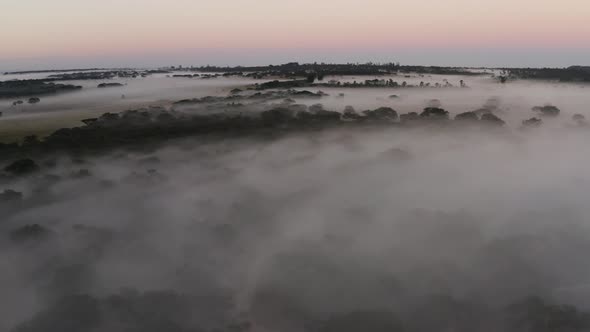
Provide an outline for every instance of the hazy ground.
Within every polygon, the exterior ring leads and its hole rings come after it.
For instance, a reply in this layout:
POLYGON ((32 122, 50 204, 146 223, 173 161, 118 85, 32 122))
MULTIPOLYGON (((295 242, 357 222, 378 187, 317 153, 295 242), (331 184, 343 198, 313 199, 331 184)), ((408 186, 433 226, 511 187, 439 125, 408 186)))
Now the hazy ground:
MULTIPOLYGON (((3 115, 0 119, 0 141, 9 141, 16 137, 33 133, 46 134, 63 127, 76 126, 81 125, 80 120, 91 117, 95 117, 107 112, 119 112, 131 109, 152 106, 167 106, 176 100, 213 95, 225 95, 232 89, 238 86, 253 84, 253 80, 232 78, 202 79, 176 78, 165 77, 172 74, 154 74, 145 78, 126 79, 61 81, 59 83, 78 85, 84 86, 82 90, 73 92, 46 96, 42 96, 39 104, 27 105, 24 97, 25 104, 13 108, 12 103, 15 99, 0 100, 0 111, 3 115), (97 85, 105 82, 118 82, 126 85, 121 87, 97 88, 97 85)), ((43 74, 15 75, 0 76, 0 80, 19 78, 42 78, 52 73, 43 74)))
MULTIPOLYGON (((433 99, 440 100, 443 107, 453 115, 462 112, 475 110, 484 105, 489 98, 497 98, 502 109, 496 114, 513 126, 519 125, 521 121, 534 115, 531 111, 531 107, 554 103, 567 117, 577 113, 588 115, 587 99, 588 87, 583 85, 544 82, 516 81, 503 86, 488 76, 467 76, 415 75, 405 75, 370 77, 361 76, 333 77, 325 77, 324 83, 334 79, 343 82, 363 81, 367 79, 392 79, 400 83, 405 81, 409 84, 417 85, 422 81, 430 84, 449 82, 457 87, 461 79, 471 88, 467 89, 367 88, 322 88, 329 96, 320 101, 296 100, 305 104, 321 102, 327 109, 340 111, 350 104, 357 110, 372 109, 382 106, 389 106, 401 113, 412 112, 419 112, 433 99), (395 99, 387 98, 395 94, 401 98, 395 99)), ((41 104, 12 106, 12 99, 0 101, 0 111, 4 113, 0 119, 0 141, 9 141, 31 133, 46 134, 63 127, 80 125, 80 120, 107 112, 118 112, 130 109, 151 106, 169 106, 172 102, 187 98, 228 95, 231 89, 266 81, 240 78, 191 79, 166 77, 167 74, 155 74, 146 78, 128 79, 114 79, 106 82, 122 82, 126 86, 100 89, 95 86, 106 81, 67 81, 61 83, 81 85, 85 87, 80 91, 42 97, 41 104)), ((0 79, 19 77, 39 78, 48 74, 2 75, 0 79)), ((310 88, 313 92, 319 89, 310 88)))
MULTIPOLYGON (((574 112, 588 115, 587 86, 519 81, 502 85, 487 77, 454 77, 393 78, 398 81, 466 82, 470 89, 322 89, 331 95, 318 100, 297 100, 305 104, 322 103, 328 109, 341 110, 348 104, 359 110, 388 105, 402 113, 420 110, 437 98, 451 114, 477 109, 493 98, 498 107, 496 114, 508 122, 504 128, 435 128, 336 129, 264 139, 244 138, 205 139, 191 138, 167 142, 147 151, 114 150, 93 156, 45 155, 37 159, 42 171, 30 177, 2 179, 0 189, 14 189, 24 194, 21 205, 0 205, 0 271, 0 329, 31 321, 18 332, 89 331, 139 331, 146 320, 154 331, 232 331, 227 322, 247 321, 253 324, 249 331, 319 331, 314 325, 334 315, 356 311, 386 310, 398 316, 407 331, 521 331, 504 326, 505 306, 533 294, 557 303, 568 303, 590 311, 590 267, 586 255, 590 246, 589 171, 590 131, 571 122, 574 112), (562 110, 557 118, 545 118, 543 127, 519 131, 520 121, 536 115, 530 107, 550 103, 562 110), (37 223, 49 231, 31 239, 14 231, 37 223), (68 306, 56 299, 87 293, 91 298, 76 297, 68 306), (78 308, 80 319, 69 325, 71 308, 78 308), (156 297, 145 295, 165 291, 169 295, 156 297)), ((120 111, 141 105, 166 104, 181 98, 228 94, 233 87, 253 83, 249 80, 220 78, 208 80, 156 77, 130 80, 125 87, 100 90, 92 87, 100 82, 85 82, 82 92, 45 97, 40 104, 16 109, 3 105, 2 128, 28 123, 27 129, 39 129, 36 124, 63 125, 105 111, 120 111)))

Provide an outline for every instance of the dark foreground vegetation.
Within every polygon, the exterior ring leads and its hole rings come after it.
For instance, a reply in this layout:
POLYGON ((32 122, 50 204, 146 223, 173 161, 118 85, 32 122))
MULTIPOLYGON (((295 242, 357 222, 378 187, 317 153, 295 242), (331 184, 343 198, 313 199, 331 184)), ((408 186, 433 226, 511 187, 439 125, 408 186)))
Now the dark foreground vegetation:
MULTIPOLYGON (((49 309, 39 313, 29 321, 15 327, 14 332, 108 331, 113 332, 138 331, 147 332, 202 332, 210 331, 223 332, 257 332, 256 325, 246 319, 232 318, 231 298, 220 296, 198 296, 167 291, 142 293, 134 290, 129 290, 102 298, 84 294, 65 297, 56 300, 49 309)), ((502 308, 487 308, 480 305, 462 301, 448 296, 434 296, 420 300, 420 304, 406 309, 406 315, 385 309, 377 310, 362 310, 338 313, 322 317, 306 318, 299 312, 281 308, 266 308, 281 316, 290 316, 300 320, 300 324, 307 327, 302 331, 317 332, 422 332, 446 330, 461 332, 581 332, 590 330, 590 313, 578 311, 575 307, 547 302, 537 297, 526 298, 502 308)), ((274 303, 279 306, 294 305, 288 302, 274 303)))
MULTIPOLYGON (((13 326, 0 326, 10 332, 97 332, 259 332, 261 326, 275 330, 315 332, 418 332, 443 331, 472 332, 582 332, 590 330, 590 313, 552 300, 550 296, 528 296, 521 293, 543 293, 543 287, 552 281, 522 259, 536 253, 548 253, 541 244, 547 240, 554 244, 550 252, 573 254, 564 247, 585 248, 588 244, 585 239, 567 234, 508 237, 485 242, 460 215, 439 213, 431 216, 422 210, 420 226, 403 223, 398 230, 410 235, 409 241, 434 239, 447 250, 476 244, 474 270, 466 272, 477 280, 480 270, 486 286, 471 296, 454 295, 443 285, 447 274, 458 273, 451 267, 443 268, 444 275, 431 275, 426 271, 416 271, 415 279, 429 281, 415 289, 409 281, 373 267, 367 261, 348 255, 347 247, 338 247, 341 252, 332 252, 332 246, 337 245, 339 229, 332 230, 308 253, 305 247, 276 257, 268 274, 249 295, 247 304, 242 303, 240 290, 222 285, 220 274, 212 274, 206 259, 197 270, 181 266, 170 278, 184 286, 147 291, 129 287, 113 291, 89 291, 95 281, 98 265, 108 254, 127 255, 136 258, 152 252, 145 244, 144 233, 150 226, 140 222, 108 227, 79 224, 57 227, 46 221, 11 227, 0 235, 0 248, 20 259, 14 263, 30 268, 34 277, 27 285, 43 299, 34 313, 13 326), (562 237, 570 240, 565 247, 554 243, 562 237), (436 228, 432 235, 423 225, 436 228), (491 300, 500 294, 509 299, 491 300), (453 232, 461 232, 459 241, 453 232), (34 265, 39 257, 41 264, 34 265)), ((75 173, 60 175, 57 165, 44 165, 50 172, 41 176, 32 161, 23 161, 8 171, 29 175, 36 189, 26 198, 19 192, 8 190, 0 194, 0 209, 4 214, 27 211, 72 197, 78 193, 54 193, 51 188, 77 183, 85 187, 90 186, 98 196, 108 195, 113 188, 132 188, 136 191, 166 190, 167 177, 153 169, 145 173, 135 171, 119 182, 107 181, 85 169, 75 173)), ((189 246, 189 261, 220 255, 211 248, 237 256, 246 240, 261 231, 263 238, 273 226, 271 216, 251 211, 269 203, 250 193, 248 200, 228 211, 228 221, 221 224, 197 222, 189 246), (244 222, 248 216, 261 218, 244 222)), ((160 160, 152 158, 138 160, 138 167, 158 167, 160 160)), ((366 227, 363 215, 350 211, 366 227)), ((151 279, 140 271, 139 280, 151 279)), ((384 263, 400 254, 385 257, 384 263)), ((80 165, 85 165, 85 160, 74 160, 80 165)), ((584 258, 569 257, 582 263, 584 258)))
POLYGON ((0 152, 2 156, 17 154, 27 151, 35 151, 86 150, 112 148, 128 145, 152 143, 167 139, 189 136, 211 134, 236 136, 241 135, 276 134, 296 131, 317 130, 329 128, 367 126, 412 127, 424 125, 451 126, 468 124, 486 127, 502 126, 505 122, 491 114, 484 114, 481 118, 474 113, 468 122, 463 119, 467 117, 461 113, 454 122, 449 117, 449 113, 441 108, 432 107, 426 108, 420 113, 413 112, 399 115, 396 111, 388 107, 383 107, 373 110, 368 110, 358 113, 349 107, 343 112, 325 110, 321 104, 309 106, 287 103, 257 114, 233 113, 224 113, 204 115, 193 115, 156 108, 127 111, 119 114, 107 113, 97 118, 83 120, 86 125, 81 127, 60 129, 41 140, 34 136, 26 137, 21 144, 0 144, 0 152))
MULTIPOLYGON (((496 109, 492 99, 487 105, 474 111, 461 113, 451 119, 449 112, 441 108, 439 100, 432 100, 429 107, 424 108, 421 112, 412 112, 401 114, 389 107, 380 107, 376 109, 358 112, 349 105, 342 111, 327 110, 319 103, 310 106, 295 103, 292 98, 304 98, 321 99, 325 94, 321 92, 316 93, 304 90, 279 90, 244 95, 237 91, 225 97, 206 97, 177 101, 174 105, 178 110, 154 107, 117 113, 106 113, 97 118, 83 119, 84 126, 60 129, 41 139, 36 136, 27 136, 21 143, 0 144, 0 158, 34 152, 100 150, 132 145, 143 145, 173 138, 204 135, 238 136, 243 135, 272 135, 305 131, 314 131, 330 128, 413 128, 425 126, 435 126, 441 128, 500 128, 506 123, 494 113, 496 109), (207 113, 199 112, 195 113, 182 111, 187 107, 204 107, 207 113), (280 99, 280 103, 267 105, 266 102, 280 99)), ((559 113, 559 109, 551 104, 532 108, 542 117, 556 117, 559 113)), ((522 122, 523 128, 537 127, 542 123, 542 119, 532 118, 522 122)), ((580 113, 573 118, 575 125, 586 126, 586 121, 580 113)))
MULTIPOLYGON (((182 137, 213 138, 214 142, 252 138, 269 143, 259 150, 267 149, 286 134, 311 134, 331 129, 395 131, 416 128, 425 133, 462 131, 504 133, 505 122, 497 116, 494 99, 482 108, 452 116, 434 99, 421 111, 400 114, 389 106, 360 111, 348 106, 341 113, 325 109, 321 104, 306 106, 289 99, 297 94, 321 100, 323 93, 286 90, 247 95, 238 90, 226 97, 206 97, 177 102, 175 111, 156 107, 85 119, 82 127, 61 129, 43 139, 30 135, 22 143, 1 145, 0 212, 9 222, 0 221, 0 248, 27 277, 24 290, 35 294, 30 314, 9 325, 0 320, 0 328, 13 332, 257 332, 262 330, 318 332, 419 332, 442 331, 473 332, 582 332, 590 330, 590 313, 553 299, 547 290, 559 285, 555 277, 536 265, 539 254, 561 261, 566 258, 578 267, 586 258, 580 254, 590 243, 582 235, 551 230, 540 234, 486 239, 476 228, 477 222, 462 215, 418 211, 418 218, 400 224, 390 236, 401 233, 417 252, 406 252, 395 247, 388 253, 370 252, 359 258, 351 246, 355 239, 369 229, 372 209, 346 209, 347 223, 326 230, 312 243, 298 243, 290 252, 272 252, 272 245, 262 247, 263 255, 276 255, 245 295, 243 288, 257 264, 240 256, 253 243, 261 243, 274 234, 281 220, 271 208, 282 207, 291 212, 302 198, 314 192, 290 193, 284 202, 238 186, 231 188, 232 193, 244 190, 246 197, 231 204, 219 220, 208 220, 206 212, 220 200, 190 201, 189 205, 198 204, 203 214, 195 215, 180 249, 186 257, 175 265, 172 273, 153 278, 155 260, 171 261, 170 256, 153 248, 155 220, 167 230, 175 225, 172 220, 159 219, 160 201, 173 200, 175 209, 163 211, 167 217, 187 210, 174 186, 189 176, 167 173, 154 147, 169 139, 182 137), (444 251, 454 258, 442 264, 427 262, 422 270, 396 274, 382 267, 392 260, 412 260, 432 242, 437 244, 434 256, 444 251), (134 275, 137 282, 121 288, 97 287, 100 269, 134 275), (118 181, 105 177, 96 163, 112 157, 114 163, 125 163, 125 173, 118 181), (445 282, 459 275, 477 284, 459 296, 445 282), (218 105, 226 112, 192 113, 184 108, 218 105), (457 255, 472 254, 465 271, 455 266, 457 255), (98 224, 84 223, 88 209, 95 209, 98 224), (245 265, 235 285, 226 277, 245 265), (159 200, 145 200, 144 193, 157 193, 159 200), (61 213, 55 212, 68 202, 76 206, 61 213), (26 182, 26 192, 13 188, 26 182), (142 269, 126 265, 140 261, 142 269), (275 105, 257 103, 280 100, 275 105), (141 207, 132 204, 137 195, 141 207), (90 195, 90 202, 79 199, 90 195)), ((189 148, 180 154, 196 158, 188 168, 188 175, 199 173, 198 164, 210 165, 218 178, 231 178, 224 168, 207 157, 226 147, 219 145, 200 153, 189 148)), ((413 158, 412 153, 395 147, 377 157, 386 161, 386 177, 413 158)), ((554 117, 560 114, 558 107, 546 105, 530 110, 540 117, 554 117)), ((158 238, 157 245, 176 248, 177 234, 158 238)), ((213 180, 207 177, 188 189, 187 197, 213 180)), ((355 173, 344 172, 338 175, 338 181, 354 180, 355 173)), ((585 127, 581 114, 573 119, 585 127)), ((291 150, 279 149, 287 156, 291 150)))
MULTIPOLYGON (((174 280, 176 287, 161 286, 150 290, 142 289, 141 280, 151 280, 151 272, 103 262, 109 255, 129 257, 151 265, 157 258, 169 260, 143 242, 154 239, 148 231, 153 225, 143 220, 128 220, 106 210, 96 217, 101 221, 97 227, 77 222, 85 209, 103 207, 100 201, 124 191, 126 214, 134 209, 129 196, 144 192, 158 192, 163 196, 177 198, 169 187, 169 174, 164 173, 163 161, 149 150, 131 163, 127 154, 118 154, 115 159, 128 161, 130 174, 117 181, 108 180, 95 170, 91 159, 72 154, 67 162, 54 153, 35 160, 27 158, 4 164, 0 185, 27 180, 32 189, 25 194, 8 188, 0 193, 0 211, 5 219, 34 211, 49 212, 23 220, 38 220, 21 225, 0 223, 0 247, 14 266, 21 267, 33 276, 23 293, 34 292, 37 296, 33 313, 13 324, 0 327, 11 332, 162 332, 257 332, 263 330, 317 332, 419 332, 442 331, 473 332, 584 332, 590 330, 590 313, 551 298, 545 291, 557 282, 528 257, 550 256, 555 264, 566 257, 578 266, 586 260, 578 251, 588 247, 590 241, 581 234, 570 234, 560 225, 541 234, 484 239, 477 229, 477 222, 461 214, 418 212, 418 219, 397 225, 395 231, 408 237, 407 242, 419 244, 408 256, 412 258, 434 241, 437 245, 435 256, 442 251, 452 256, 474 254, 466 272, 452 265, 463 258, 452 257, 432 273, 428 269, 413 271, 409 278, 378 268, 404 256, 397 248, 385 254, 371 252, 360 258, 350 249, 352 240, 371 227, 369 222, 371 211, 349 210, 356 227, 348 231, 346 223, 330 229, 314 243, 299 245, 291 252, 277 254, 245 301, 242 290, 224 282, 224 270, 230 275, 230 259, 239 256, 248 243, 269 237, 277 221, 268 209, 276 204, 291 205, 248 191, 246 200, 235 203, 225 214, 221 223, 196 217, 184 249, 189 263, 177 267, 165 280, 174 280), (109 269, 121 269, 137 277, 138 284, 113 290, 94 287, 105 266, 109 269), (65 213, 68 223, 54 222, 52 212, 42 207, 56 207, 83 194, 75 190, 76 186, 91 189, 93 203, 65 213), (457 274, 467 275, 484 285, 457 296, 445 283, 457 274), (60 167, 63 162, 75 165, 75 171, 60 167)), ((472 121, 482 121, 476 112, 463 113, 450 120, 446 111, 432 107, 413 117, 421 125, 455 124, 457 129, 472 121)), ((393 109, 382 108, 359 113, 347 110, 347 119, 361 117, 361 122, 388 125, 398 117, 393 109)), ((289 121, 294 125, 298 120, 274 109, 260 115, 262 128, 268 126, 275 132, 289 121)), ((147 115, 132 111, 115 118, 110 115, 91 123, 105 121, 126 126, 145 124, 147 115)), ((388 173, 413 158, 411 153, 391 149, 388 153, 388 173)), ((254 262, 243 261, 247 271, 258 268, 254 262)), ((307 119, 321 122, 331 117, 317 116, 307 119)), ((197 155, 198 163, 208 163, 204 155, 197 155)), ((216 202, 203 202, 203 211, 216 202)), ((175 115, 158 110, 150 110, 155 114, 175 115)), ((162 220, 166 227, 173 227, 171 220, 162 220)), ((175 243, 174 239, 163 237, 166 244, 175 243)), ((39 144, 30 138, 26 144, 39 144)), ((301 199, 294 194, 291 203, 301 199)), ((185 154, 190 155, 196 152, 188 149, 185 154)), ((263 251, 273 253, 270 246, 263 251)), ((20 302, 12 298, 3 301, 20 302)))

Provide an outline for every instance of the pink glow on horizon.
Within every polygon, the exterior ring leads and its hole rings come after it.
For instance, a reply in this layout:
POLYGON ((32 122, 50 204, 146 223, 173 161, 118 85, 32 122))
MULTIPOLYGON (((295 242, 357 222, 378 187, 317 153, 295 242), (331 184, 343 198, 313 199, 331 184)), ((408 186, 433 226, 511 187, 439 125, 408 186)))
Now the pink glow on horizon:
POLYGON ((412 2, 388 0, 303 0, 292 2, 269 0, 166 1, 160 0, 106 0, 99 2, 64 0, 21 0, 3 4, 4 10, 0 14, 1 59, 38 56, 103 55, 199 49, 271 48, 275 49, 360 48, 517 48, 577 48, 590 46, 590 3, 586 0, 494 0, 425 0, 412 2))

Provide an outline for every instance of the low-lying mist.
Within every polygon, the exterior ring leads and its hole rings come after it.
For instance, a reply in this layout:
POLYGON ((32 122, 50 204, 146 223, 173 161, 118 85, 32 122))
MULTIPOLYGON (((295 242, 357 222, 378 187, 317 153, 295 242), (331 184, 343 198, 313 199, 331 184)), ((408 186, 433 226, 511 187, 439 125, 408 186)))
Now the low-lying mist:
MULTIPOLYGON (((488 76, 428 75, 405 75, 359 76, 326 76, 319 86, 303 88, 314 92, 321 90, 330 95, 318 100, 292 97, 296 102, 309 105, 321 102, 327 110, 340 111, 350 104, 358 111, 386 106, 391 107, 400 113, 419 112, 433 100, 438 100, 442 106, 453 115, 482 108, 490 98, 498 102, 495 113, 513 127, 518 127, 522 121, 536 115, 530 109, 535 106, 550 104, 558 106, 564 116, 570 117, 578 112, 589 117, 587 102, 587 86, 583 84, 522 80, 501 84, 495 79, 488 76), (370 80, 392 80, 400 84, 404 82, 415 87, 405 88, 341 88, 320 86, 332 81, 347 82, 370 80), (446 83, 452 84, 454 88, 434 88, 435 83, 442 85, 446 83), (430 88, 419 88, 420 81, 429 84, 430 88), (458 88, 462 80, 468 88, 458 88)), ((146 77, 133 79, 121 78, 105 81, 125 84, 119 87, 97 88, 104 80, 60 81, 65 84, 82 85, 82 89, 72 92, 42 96, 40 103, 13 106, 14 99, 0 100, 0 142, 8 142, 35 133, 44 135, 60 128, 77 126, 81 124, 80 120, 98 116, 106 112, 120 112, 136 108, 155 106, 169 107, 179 99, 212 96, 227 96, 234 87, 244 89, 243 94, 254 93, 245 89, 267 81, 240 77, 221 77, 210 79, 165 77, 170 74, 155 74, 146 77)))
POLYGON ((2 187, 24 193, 22 201, 0 202, 0 270, 0 328, 22 332, 85 331, 328 331, 387 330, 522 331, 520 323, 522 303, 542 308, 564 303, 590 310, 590 266, 584 254, 590 249, 589 206, 590 175, 588 171, 590 131, 586 127, 548 126, 526 130, 489 130, 427 127, 371 129, 335 129, 263 138, 190 138, 169 142, 149 151, 123 150, 89 156, 46 156, 36 160, 42 171, 29 177, 3 180, 2 187), (375 328, 359 323, 372 317, 384 323, 375 328))

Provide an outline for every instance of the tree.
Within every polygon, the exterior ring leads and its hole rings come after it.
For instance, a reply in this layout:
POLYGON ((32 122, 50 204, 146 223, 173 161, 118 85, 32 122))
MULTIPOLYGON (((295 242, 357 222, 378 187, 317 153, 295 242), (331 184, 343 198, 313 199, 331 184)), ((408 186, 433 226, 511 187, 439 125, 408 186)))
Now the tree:
POLYGON ((424 110, 420 115, 420 117, 424 118, 435 119, 448 119, 449 115, 449 112, 441 108, 437 107, 428 107, 424 109, 424 110))
POLYGON ((13 175, 27 175, 39 171, 40 167, 31 159, 22 159, 13 162, 4 168, 4 171, 9 173, 13 175))
POLYGON ((455 120, 460 121, 478 121, 479 119, 476 113, 474 112, 468 111, 470 112, 465 112, 458 114, 455 116, 455 120))
POLYGON ((23 146, 34 146, 39 144, 40 142, 40 141, 36 135, 32 135, 24 137, 23 142, 23 146))
POLYGON ((492 113, 486 113, 482 115, 481 120, 481 121, 485 123, 499 126, 503 126, 505 123, 504 121, 492 113))

